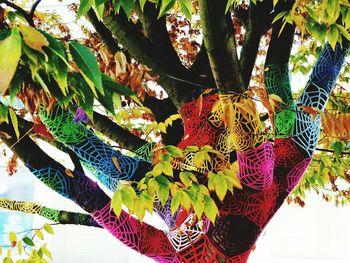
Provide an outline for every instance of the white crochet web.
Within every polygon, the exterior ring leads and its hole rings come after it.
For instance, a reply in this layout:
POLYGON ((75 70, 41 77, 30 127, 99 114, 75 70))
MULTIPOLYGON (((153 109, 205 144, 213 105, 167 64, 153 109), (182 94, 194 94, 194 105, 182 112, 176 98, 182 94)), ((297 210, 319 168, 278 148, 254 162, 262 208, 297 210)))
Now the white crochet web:
POLYGON ((209 222, 205 220, 200 220, 196 223, 195 223, 193 214, 190 214, 187 218, 181 225, 181 226, 173 230, 165 232, 170 242, 176 251, 179 251, 185 248, 186 248, 199 239, 202 235, 206 234, 207 230, 208 230, 209 222))

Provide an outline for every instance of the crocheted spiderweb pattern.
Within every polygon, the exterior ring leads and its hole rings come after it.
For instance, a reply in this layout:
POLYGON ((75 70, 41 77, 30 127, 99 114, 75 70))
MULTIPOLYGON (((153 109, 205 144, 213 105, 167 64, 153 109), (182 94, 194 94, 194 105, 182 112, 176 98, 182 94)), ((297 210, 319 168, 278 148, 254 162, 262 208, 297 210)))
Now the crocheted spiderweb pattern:
POLYGON ((59 212, 58 210, 45 207, 43 207, 40 212, 40 215, 50 220, 55 222, 59 222, 59 212))
POLYGON ((86 139, 88 135, 87 130, 83 125, 79 125, 74 122, 74 117, 72 113, 64 110, 57 106, 51 113, 47 113, 42 107, 40 110, 39 115, 41 120, 45 125, 46 127, 55 138, 63 143, 68 144, 72 144, 81 142, 86 139))
POLYGON ((175 251, 179 251, 185 248, 186 248, 199 239, 206 233, 208 229, 209 223, 207 220, 201 220, 201 222, 197 224, 194 220, 194 215, 190 214, 184 222, 179 227, 174 230, 171 230, 166 233, 168 238, 175 250, 175 251))
MULTIPOLYGON (((282 110, 278 110, 274 122, 277 139, 274 146, 267 142, 261 133, 260 120, 256 113, 242 113, 238 104, 242 102, 249 103, 240 97, 229 95, 214 95, 201 98, 185 105, 180 112, 184 122, 185 134, 178 147, 183 149, 191 145, 201 146, 210 145, 216 150, 222 152, 224 157, 215 156, 200 168, 193 168, 193 154, 187 155, 183 163, 177 163, 181 170, 201 171, 204 175, 210 170, 219 170, 229 162, 229 153, 232 148, 236 148, 239 165, 239 174, 244 188, 235 191, 233 195, 228 194, 223 204, 218 203, 220 215, 215 225, 207 223, 204 218, 197 222, 190 213, 179 227, 164 232, 138 222, 123 211, 120 217, 116 217, 110 207, 110 199, 98 188, 97 184, 78 173, 74 173, 74 178, 68 177, 62 169, 52 168, 38 170, 32 169, 37 177, 62 194, 73 200, 92 214, 96 221, 124 243, 133 249, 155 259, 160 262, 245 262, 258 236, 288 194, 297 184, 310 162, 312 153, 317 142, 320 120, 319 114, 313 121, 309 113, 303 111, 301 106, 314 107, 322 111, 325 103, 340 69, 345 52, 338 47, 335 52, 327 45, 317 62, 306 89, 294 106, 291 95, 287 65, 271 65, 266 74, 266 84, 269 94, 277 94, 287 103, 282 110), (232 107, 233 124, 229 130, 225 119, 228 107, 232 107)), ((99 145, 91 131, 85 130, 77 141, 57 131, 57 139, 60 135, 72 149, 93 169, 108 165, 100 161, 92 160, 97 158, 110 159, 114 156, 119 160, 118 154, 112 156, 106 145, 98 146, 96 151, 107 152, 100 155, 95 152, 91 145, 99 145)), ((131 174, 134 170, 123 166, 124 170, 131 174)), ((109 167, 103 173, 110 173, 109 167)), ((74 128, 79 133, 81 128, 74 128)))
POLYGON ((316 108, 322 112, 328 99, 329 95, 333 88, 337 79, 341 69, 344 62, 345 56, 344 49, 341 48, 339 44, 337 44, 334 52, 331 46, 327 43, 324 48, 317 61, 314 67, 309 81, 303 93, 296 104, 300 105, 316 108))
POLYGON ((41 114, 43 122, 56 139, 64 143, 76 153, 79 158, 92 174, 109 189, 113 191, 116 190, 119 180, 132 180, 140 159, 127 156, 114 149, 109 145, 105 143, 100 139, 90 130, 89 130, 82 124, 74 122, 74 117, 71 112, 56 108, 51 114, 47 114, 42 109, 41 114), (63 128, 56 126, 61 124, 63 128))
POLYGON ((292 136, 295 143, 304 150, 306 158, 311 156, 317 144, 319 133, 319 129, 321 122, 321 116, 317 115, 314 121, 311 115, 303 111, 303 107, 311 107, 321 112, 323 111, 331 91, 336 81, 345 58, 345 53, 338 43, 334 52, 330 45, 327 43, 316 63, 313 70, 309 81, 304 91, 297 101, 296 105, 297 105, 296 123, 294 127, 292 136))
POLYGON ((146 161, 150 162, 152 161, 153 151, 154 143, 150 142, 148 142, 136 150, 135 152, 138 157, 142 158, 146 161))
POLYGON ((251 188, 258 190, 262 190, 266 189, 271 185, 273 180, 274 162, 274 155, 273 148, 270 142, 266 142, 257 148, 245 152, 245 153, 237 155, 237 158, 239 166, 239 171, 238 176, 243 184, 251 188))
POLYGON ((36 214, 41 215, 43 208, 43 207, 39 205, 32 202, 24 201, 16 201, 3 198, 0 198, 0 207, 6 209, 15 211, 19 211, 30 214, 36 214))
POLYGON ((196 171, 203 173, 210 171, 216 171, 221 170, 229 163, 230 153, 233 147, 238 152, 243 152, 258 146, 265 141, 265 137, 261 132, 261 127, 259 117, 257 113, 253 115, 249 114, 242 114, 239 109, 236 103, 239 103, 239 97, 231 95, 220 95, 217 94, 200 98, 184 105, 179 112, 182 117, 184 125, 184 135, 181 141, 178 145, 179 148, 184 149, 188 146, 194 146, 201 147, 209 145, 220 152, 220 156, 213 156, 210 161, 206 161, 201 168, 194 167, 194 152, 186 153, 184 161, 175 160, 173 163, 174 168, 181 170, 196 171), (233 115, 233 126, 231 132, 226 126, 224 122, 225 111, 227 107, 232 107, 233 115))
POLYGON ((265 66, 265 82, 266 90, 269 95, 274 94, 279 96, 282 100, 284 104, 280 104, 283 110, 276 109, 274 117, 274 130, 276 138, 281 138, 290 137, 294 125, 295 119, 295 104, 293 99, 292 94, 290 83, 288 64, 280 65, 275 65, 271 64, 265 66))
POLYGON ((115 150, 110 146, 94 135, 92 131, 88 131, 88 135, 86 139, 78 144, 70 145, 70 147, 78 156, 88 168, 96 177, 98 180, 111 190, 115 190, 120 180, 132 180, 135 172, 138 166, 140 159, 124 155, 120 152, 115 150), (116 158, 119 166, 118 168, 112 158, 116 158))
POLYGON ((273 214, 276 203, 276 198, 278 195, 278 185, 274 182, 269 188, 262 191, 254 192, 244 191, 246 190, 239 191, 235 191, 234 195, 227 195, 223 203, 220 207, 220 215, 224 216, 228 215, 232 215, 243 216, 253 222, 262 229, 265 226, 273 214))

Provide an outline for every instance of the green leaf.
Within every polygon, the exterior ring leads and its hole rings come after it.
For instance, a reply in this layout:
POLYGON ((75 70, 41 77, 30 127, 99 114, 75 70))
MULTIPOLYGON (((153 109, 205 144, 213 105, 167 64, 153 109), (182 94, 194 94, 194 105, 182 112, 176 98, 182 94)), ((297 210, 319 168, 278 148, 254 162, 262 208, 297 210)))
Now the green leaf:
MULTIPOLYGON (((159 184, 158 194, 158 198, 160 201, 162 205, 166 205, 165 204, 167 201, 169 197, 169 189, 167 185, 163 184, 159 184)), ((159 178, 158 176, 157 178, 159 178)))
POLYGON ((80 0, 80 3, 79 8, 77 12, 77 19, 78 19, 82 16, 86 15, 89 10, 94 4, 95 1, 93 0, 80 0))
POLYGON ((175 146, 171 145, 167 145, 165 148, 172 156, 182 158, 180 157, 184 157, 183 153, 181 149, 175 146))
POLYGON ((121 3, 122 5, 121 0, 112 0, 115 12, 118 13, 120 12, 121 5, 121 3))
POLYGON ((121 1, 121 5, 128 19, 130 18, 131 12, 133 8, 134 2, 134 0, 119 0, 121 1))
POLYGON ((122 209, 122 202, 121 191, 118 190, 114 192, 111 203, 111 206, 115 214, 119 217, 120 214, 122 209))
POLYGON ((205 161, 206 157, 205 152, 201 151, 199 152, 197 152, 194 156, 194 163, 195 167, 200 168, 202 167, 205 161))
POLYGON ((174 215, 178 208, 179 208, 181 201, 182 196, 182 192, 181 191, 177 192, 171 201, 171 211, 173 215, 174 215))
POLYGON ((220 201, 223 201, 226 195, 228 187, 227 184, 227 182, 223 176, 216 176, 215 179, 215 191, 220 201))
POLYGON ((188 146, 184 149, 187 151, 191 152, 195 152, 199 151, 199 147, 195 146, 188 146))
POLYGON ((152 171, 154 176, 156 177, 162 174, 163 170, 163 163, 158 163, 153 167, 152 171))
POLYGON ((342 26, 338 24, 336 24, 336 25, 338 29, 345 38, 350 41, 350 33, 342 26))
POLYGON ((279 13, 275 16, 275 17, 272 22, 272 24, 279 20, 284 16, 286 15, 287 11, 283 11, 279 13))
POLYGON ((195 198, 191 198, 192 202, 192 205, 194 209, 194 211, 198 218, 201 218, 204 211, 204 206, 203 197, 200 195, 196 195, 195 198))
POLYGON ((140 7, 142 11, 144 11, 144 7, 146 2, 148 1, 146 0, 139 0, 140 7))
POLYGON ((172 8, 176 1, 174 0, 161 0, 160 10, 159 13, 158 18, 162 17, 164 14, 172 8))
POLYGON ((49 44, 47 51, 48 57, 48 63, 50 67, 49 69, 53 77, 62 91, 63 95, 66 95, 68 87, 67 82, 68 68, 68 64, 67 60, 68 60, 67 54, 63 43, 54 38, 50 35, 44 31, 40 31, 46 38, 48 40, 49 44))
POLYGON ((90 86, 96 97, 98 96, 94 88, 95 86, 99 92, 105 96, 104 91, 102 84, 101 72, 100 72, 98 64, 95 57, 92 53, 87 47, 76 42, 73 41, 69 43, 69 49, 74 61, 79 68, 84 77, 91 81, 94 86, 90 86))
POLYGON ((191 186, 192 184, 191 175, 193 174, 190 172, 180 172, 180 175, 179 176, 182 183, 187 187, 191 186))
POLYGON ((216 179, 214 179, 218 176, 214 173, 213 172, 209 172, 208 177, 208 187, 209 191, 214 191, 215 189, 215 183, 216 179))
POLYGON ((15 73, 20 59, 22 46, 21 38, 18 29, 14 28, 9 36, 0 42, 0 81, 0 91, 3 95, 9 87, 11 81, 15 73))
POLYGON ((186 190, 184 191, 182 191, 181 204, 182 207, 187 211, 189 211, 192 205, 192 203, 191 199, 188 194, 186 190))
POLYGON ((53 259, 51 252, 47 249, 45 245, 41 247, 44 255, 51 260, 53 259))
POLYGON ((76 73, 72 73, 68 75, 68 80, 70 87, 75 89, 79 94, 78 99, 78 105, 83 109, 90 119, 93 119, 93 108, 94 96, 91 89, 90 88, 83 77, 79 74, 76 73))
POLYGON ((228 0, 226 6, 225 10, 225 14, 229 11, 235 0, 228 0))
POLYGON ((129 186, 128 186, 121 188, 121 197, 122 201, 125 205, 130 211, 133 211, 135 207, 135 200, 137 199, 137 195, 133 187, 129 186))
POLYGON ((0 105, 0 123, 4 122, 8 123, 8 107, 4 105, 1 102, 0 105))
POLYGON ((95 10, 98 17, 98 18, 102 19, 104 14, 105 6, 105 4, 104 3, 100 4, 97 4, 96 2, 95 6, 95 10))
POLYGON ((179 4, 182 12, 185 16, 187 19, 191 21, 192 17, 193 8, 192 4, 192 0, 182 0, 177 2, 179 3, 179 4))
POLYGON ((23 242, 28 245, 30 246, 34 246, 35 245, 33 241, 33 240, 26 236, 26 237, 23 238, 23 242))
POLYGON ((44 237, 43 233, 39 230, 35 230, 35 234, 39 239, 43 240, 44 238, 44 237))
POLYGON ((173 177, 173 168, 170 162, 168 161, 164 161, 163 164, 163 170, 164 174, 169 175, 167 176, 173 177))
POLYGON ((2 262, 3 263, 13 263, 13 260, 9 257, 5 257, 2 262))
POLYGON ((138 199, 135 200, 135 211, 134 211, 136 215, 140 222, 141 221, 142 221, 145 215, 145 209, 146 211, 145 203, 143 199, 138 198, 138 199))
POLYGON ((10 98, 10 102, 13 103, 13 101, 20 89, 22 88, 23 84, 24 81, 27 76, 27 72, 28 73, 25 69, 21 68, 19 68, 16 72, 9 86, 10 98))
POLYGON ((210 196, 204 196, 204 212, 208 218, 209 218, 212 223, 214 223, 217 215, 219 215, 219 211, 214 201, 213 200, 210 196))
POLYGON ((20 138, 20 134, 18 124, 17 116, 11 107, 10 109, 9 107, 9 113, 12 125, 14 129, 16 136, 17 140, 18 139, 20 138))
POLYGON ((46 223, 43 227, 46 232, 53 235, 54 233, 54 232, 51 225, 46 223))
POLYGON ((121 95, 130 96, 135 95, 135 93, 128 87, 120 84, 115 81, 107 75, 106 74, 102 74, 102 83, 104 87, 108 89, 111 93, 117 93, 121 95))
POLYGON ((333 25, 329 28, 331 29, 327 31, 327 37, 328 41, 333 49, 334 51, 335 49, 335 47, 338 40, 339 35, 339 31, 336 25, 333 25))

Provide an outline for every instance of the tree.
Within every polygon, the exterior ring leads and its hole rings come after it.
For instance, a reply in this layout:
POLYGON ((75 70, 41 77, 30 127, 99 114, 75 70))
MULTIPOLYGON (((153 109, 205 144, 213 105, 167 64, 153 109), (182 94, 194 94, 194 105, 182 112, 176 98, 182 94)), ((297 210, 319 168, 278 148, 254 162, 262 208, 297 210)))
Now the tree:
MULTIPOLYGON (((294 200, 302 204, 304 190, 331 185, 341 203, 347 203, 347 190, 338 189, 336 180, 349 180, 346 144, 349 139, 349 106, 341 100, 349 94, 339 87, 332 92, 343 65, 350 37, 350 5, 345 1, 226 1, 209 0, 187 1, 183 0, 141 1, 122 0, 106 1, 80 1, 76 17, 86 16, 94 27, 98 35, 89 32, 85 45, 70 39, 68 29, 60 26, 61 34, 43 23, 43 15, 35 11, 40 1, 36 1, 29 12, 12 2, 3 0, 6 9, 1 8, 1 34, 0 53, 1 91, 12 99, 19 98, 26 109, 16 113, 12 104, 1 106, 1 138, 38 179, 57 192, 81 206, 88 213, 82 215, 12 200, 0 200, 3 208, 44 215, 56 222, 100 226, 132 249, 159 262, 246 262, 259 234, 299 182, 311 162, 318 142, 322 113, 330 96, 339 114, 327 113, 322 132, 328 139, 322 142, 336 154, 317 157, 321 170, 310 169, 297 190, 294 200), (306 87, 294 101, 289 78, 290 67, 305 73, 312 67, 306 56, 317 51, 319 54, 306 87), (75 166, 74 170, 68 169, 48 155, 35 141, 45 140, 60 150, 68 153, 75 166), (146 211, 159 213, 169 227, 169 231, 162 231, 141 221, 146 211), (103 185, 115 192, 112 199, 85 173, 83 166, 103 185), (180 37, 175 33, 200 34, 202 30, 203 44, 180 37), (156 81, 167 92, 167 98, 153 90, 145 82, 156 81), (182 17, 176 16, 179 11, 190 20, 193 12, 200 16, 197 28, 182 17), (260 116, 254 100, 260 100, 270 113, 260 116), (293 41, 303 41, 299 53, 291 56, 293 41), (111 141, 132 152, 127 155, 111 146, 111 141), (131 119, 145 119, 138 130, 131 119), (258 61, 261 55, 266 57, 264 66, 259 68, 258 61), (106 114, 96 111, 95 103, 102 105, 106 114), (268 47, 267 51, 259 49, 261 38, 268 47), (32 116, 31 121, 23 116, 28 112, 32 116), (337 164, 334 169, 329 167, 331 160, 337 164), (129 216, 134 212, 139 220, 129 216), (130 212, 122 210, 123 203, 130 212)), ((42 260, 43 253, 33 253, 31 257, 42 260)))

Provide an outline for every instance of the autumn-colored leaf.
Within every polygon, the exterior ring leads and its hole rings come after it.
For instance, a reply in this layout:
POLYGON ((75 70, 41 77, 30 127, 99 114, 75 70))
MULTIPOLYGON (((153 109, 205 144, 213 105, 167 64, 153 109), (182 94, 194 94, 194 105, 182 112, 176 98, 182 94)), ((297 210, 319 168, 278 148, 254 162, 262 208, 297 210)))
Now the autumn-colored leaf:
POLYGON ((116 156, 112 156, 112 161, 113 163, 116 167, 121 174, 122 172, 117 156, 116 158, 116 156))
POLYGON ((309 114, 310 114, 310 115, 312 119, 312 120, 316 120, 315 119, 318 114, 320 114, 320 110, 316 108, 302 105, 303 106, 299 106, 299 108, 303 110, 305 112, 309 114))
POLYGON ((225 106, 224 117, 224 121, 225 125, 231 133, 234 129, 235 115, 236 114, 234 110, 233 106, 231 102, 228 102, 225 106))
POLYGON ((74 176, 73 171, 67 168, 65 170, 65 174, 70 177, 74 178, 74 176))
POLYGON ((13 29, 10 35, 6 38, 0 42, 0 81, 0 94, 4 94, 9 87, 10 83, 13 78, 17 68, 20 59, 22 46, 21 41, 20 35, 17 29, 13 29))
POLYGON ((49 43, 44 35, 37 30, 33 27, 22 24, 20 24, 20 30, 23 36, 23 39, 26 44, 31 48, 45 55, 47 54, 43 51, 43 47, 45 47, 49 46, 49 43))
POLYGON ((200 116, 202 111, 203 103, 203 98, 201 94, 198 99, 198 103, 197 101, 198 105, 197 106, 198 108, 198 116, 200 116))

